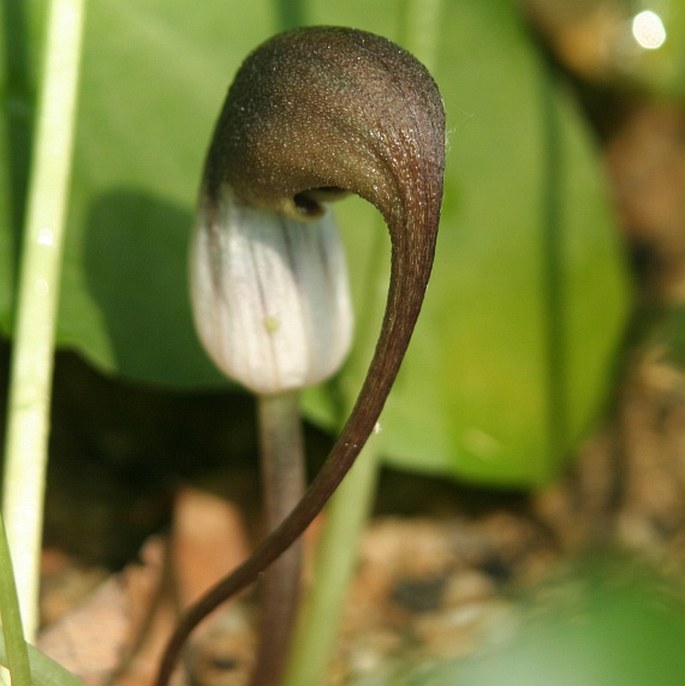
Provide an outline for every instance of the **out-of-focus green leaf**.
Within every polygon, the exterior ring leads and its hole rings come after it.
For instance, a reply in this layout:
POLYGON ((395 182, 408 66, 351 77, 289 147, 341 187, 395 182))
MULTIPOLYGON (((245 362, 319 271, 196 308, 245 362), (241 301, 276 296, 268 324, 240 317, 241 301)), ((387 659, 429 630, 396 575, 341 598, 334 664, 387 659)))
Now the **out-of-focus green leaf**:
POLYGON ((420 669, 408 678, 397 678, 390 682, 397 686, 507 686, 514 683, 530 686, 644 686, 680 686, 685 672, 685 652, 681 649, 685 638, 685 606, 681 590, 647 573, 630 581, 617 581, 626 570, 614 569, 609 577, 603 578, 595 571, 568 581, 545 602, 537 618, 517 628, 512 639, 485 650, 478 657, 437 667, 420 669))
MULTIPOLYGON (((15 234, 13 227, 11 189, 8 164, 0 164, 0 226, 5 228, 0 229, 0 312, 4 313, 0 321, 0 333, 5 332, 9 329, 9 321, 11 308, 12 288, 15 277, 14 271, 15 259, 15 234)), ((8 124, 6 116, 0 115, 0 156, 4 159, 8 158, 8 124)), ((3 92, 0 97, 6 98, 3 92)))
POLYGON ((654 329, 650 334, 650 341, 661 349, 666 360, 673 364, 681 370, 685 370, 685 306, 679 306, 660 314, 654 329))
MULTIPOLYGON (((437 258, 424 309, 406 361, 382 418, 384 452, 393 464, 501 484, 530 484, 550 478, 595 416, 611 378, 613 358, 625 315, 627 296, 623 264, 593 143, 572 102, 545 68, 509 3, 492 0, 482 3, 446 3, 435 74, 444 94, 449 119, 448 162, 446 192, 437 258)), ((378 232, 359 239, 358 231, 350 240, 367 242, 352 265, 358 301, 377 301, 375 274, 382 272, 386 261, 367 258, 378 232)), ((358 366, 354 363, 338 384, 344 398, 359 384, 358 366)))
MULTIPOLYGON (((626 283, 593 145, 572 103, 545 67, 508 0, 445 2, 435 45, 435 76, 444 94, 450 128, 445 203, 434 276, 410 353, 382 419, 382 450, 395 465, 485 481, 522 486, 549 478, 594 417, 604 397, 626 307, 626 283)), ((102 369, 155 383, 204 386, 223 382, 199 348, 192 329, 186 288, 186 245, 204 153, 229 82, 244 55, 278 29, 283 14, 276 3, 209 0, 199 5, 179 0, 98 0, 89 6, 58 343, 77 348, 102 369)), ((387 285, 388 241, 376 212, 360 201, 345 201, 337 208, 347 243, 359 317, 357 346, 345 371, 335 383, 308 394, 305 405, 310 417, 333 428, 339 426, 358 389, 374 343, 387 285)), ((411 44, 411 31, 400 16, 405 3, 313 0, 301 4, 307 22, 358 26, 411 44)), ((0 263, 0 329, 8 329, 10 320, 9 265, 0 263)), ((7 260, 8 224, 0 226, 0 260, 7 260)), ((2 164, 0 194, 7 193, 7 165, 2 164)))
POLYGON ((0 74, 0 334, 7 334, 9 330, 21 226, 23 222, 24 204, 29 172, 31 148, 31 132, 35 107, 36 87, 40 62, 46 4, 21 0, 5 0, 0 15, 0 46, 3 70, 0 74))

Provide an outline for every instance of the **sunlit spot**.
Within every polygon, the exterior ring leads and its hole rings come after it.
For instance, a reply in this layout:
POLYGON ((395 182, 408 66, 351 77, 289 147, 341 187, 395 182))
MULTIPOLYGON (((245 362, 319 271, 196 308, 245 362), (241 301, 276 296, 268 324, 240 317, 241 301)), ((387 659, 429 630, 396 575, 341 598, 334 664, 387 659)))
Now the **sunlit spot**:
POLYGON ((632 22, 632 32, 633 36, 637 42, 642 48, 652 50, 660 48, 664 43, 667 37, 666 31, 663 23, 659 15, 649 9, 636 14, 632 22))

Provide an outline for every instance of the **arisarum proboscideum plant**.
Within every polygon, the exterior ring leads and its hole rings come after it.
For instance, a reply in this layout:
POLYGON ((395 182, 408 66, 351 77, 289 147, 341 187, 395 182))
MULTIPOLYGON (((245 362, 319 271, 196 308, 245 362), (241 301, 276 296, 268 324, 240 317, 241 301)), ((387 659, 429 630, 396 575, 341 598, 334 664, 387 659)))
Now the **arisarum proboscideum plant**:
MULTIPOLYGON (((316 216, 286 216, 243 203, 228 183, 222 186, 217 202, 206 206, 201 202, 191 248, 191 297, 197 331, 210 357, 225 374, 241 383, 257 395, 261 461, 266 526, 273 529, 287 516, 301 498, 305 484, 304 452, 298 407, 299 389, 321 382, 337 371, 351 345, 352 311, 344 254, 331 209, 322 207, 316 216)), ((301 570, 301 546, 295 545, 272 566, 263 581, 262 618, 254 684, 278 683, 297 615, 301 570)))
POLYGON ((223 371, 258 393, 267 518, 275 527, 249 559, 208 592, 181 619, 169 643, 159 671, 157 686, 167 684, 183 643, 198 622, 230 596, 247 586, 278 559, 266 576, 264 618, 254 686, 276 686, 283 668, 280 641, 287 642, 292 618, 283 618, 267 598, 281 598, 291 606, 299 557, 288 550, 323 507, 353 463, 376 424, 404 356, 422 304, 433 261, 443 189, 445 131, 442 99, 431 75, 411 54, 382 37, 350 28, 310 27, 279 34, 259 47, 244 61, 229 91, 209 149, 202 183, 192 257, 192 296, 198 331, 207 351, 223 371), (302 496, 291 502, 304 480, 301 468, 289 457, 301 451, 301 433, 295 417, 297 389, 333 374, 345 355, 351 335, 351 319, 344 264, 327 202, 353 192, 376 206, 387 223, 391 241, 391 275, 386 308, 376 349, 355 405, 325 463, 302 496), (290 555, 293 561, 285 573, 277 571, 290 555), (290 590, 274 588, 285 581, 290 590))

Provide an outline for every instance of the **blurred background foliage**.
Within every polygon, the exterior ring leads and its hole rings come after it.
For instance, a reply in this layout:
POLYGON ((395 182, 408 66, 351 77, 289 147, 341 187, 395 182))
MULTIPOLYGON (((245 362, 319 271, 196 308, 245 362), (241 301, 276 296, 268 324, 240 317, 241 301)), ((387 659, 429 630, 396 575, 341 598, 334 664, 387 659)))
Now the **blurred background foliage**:
MULTIPOLYGON (((391 37, 429 62, 445 98, 449 126, 446 192, 436 266, 421 321, 400 377, 382 418, 381 450, 388 461, 405 468, 487 483, 521 486, 541 483, 553 476, 596 419, 608 397, 631 295, 623 256, 593 135, 557 70, 537 48, 519 10, 507 0, 419 5, 391 1, 330 3, 206 2, 200 10, 184 0, 125 2, 93 1, 88 13, 58 339, 59 346, 77 350, 101 371, 140 382, 197 389, 225 385, 197 345, 190 318, 186 282, 186 246, 200 170, 211 129, 231 77, 247 52, 287 22, 353 25, 391 37)), ((356 395, 376 338, 387 282, 388 242, 376 211, 357 200, 340 204, 338 215, 347 246, 358 319, 356 347, 346 368, 331 384, 308 394, 303 407, 311 420, 333 431, 341 424, 356 395)), ((0 231, 0 328, 9 335, 24 177, 15 159, 27 155, 13 135, 27 129, 32 109, 37 45, 31 39, 40 21, 40 3, 15 4, 5 23, 8 49, 25 76, 6 85, 2 144, 2 186, 4 215, 0 231)))
POLYGON ((681 587, 665 582, 648 569, 637 566, 633 560, 616 558, 587 559, 561 577, 541 588, 536 598, 527 598, 525 614, 503 629, 500 638, 468 660, 430 667, 425 665, 408 676, 393 675, 387 683, 396 686, 498 686, 509 683, 543 686, 547 684, 558 686, 607 686, 650 684, 654 686, 678 686, 685 671, 685 655, 679 648, 685 638, 685 609, 681 587))

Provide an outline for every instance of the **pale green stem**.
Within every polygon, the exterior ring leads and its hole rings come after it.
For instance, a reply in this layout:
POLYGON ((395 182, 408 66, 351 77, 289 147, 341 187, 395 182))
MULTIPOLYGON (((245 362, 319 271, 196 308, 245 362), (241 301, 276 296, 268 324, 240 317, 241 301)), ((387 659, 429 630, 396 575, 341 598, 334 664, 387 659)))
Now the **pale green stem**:
POLYGON ((440 31, 440 24, 442 16, 442 8, 443 0, 404 0, 403 9, 403 21, 401 32, 400 41, 404 47, 416 56, 430 71, 434 71, 440 46, 438 38, 440 31))
POLYGON ((2 632, 7 650, 7 664, 11 677, 12 686, 31 686, 30 664, 21 619, 11 555, 7 539, 3 518, 0 515, 0 616, 2 620, 2 632))
MULTIPOLYGON (((306 487, 304 446, 299 408, 299 392, 290 392, 278 395, 263 395, 258 398, 258 411, 265 520, 269 531, 275 529, 290 513, 301 499, 306 487)), ((274 686, 280 683, 297 617, 301 585, 302 551, 301 541, 297 541, 265 572, 261 589, 261 617, 257 660, 251 683, 255 686, 274 686)))
MULTIPOLYGON (((359 540, 373 502, 380 463, 379 448, 380 441, 372 434, 349 472, 331 498, 325 510, 325 522, 319 543, 312 583, 301 611, 285 676, 284 686, 317 686, 325 682, 325 673, 335 645, 347 590, 354 572, 359 540)), ((348 363, 348 372, 351 378, 363 377, 366 364, 365 353, 372 347, 375 336, 374 326, 383 312, 385 294, 382 289, 366 293, 364 307, 359 318, 359 330, 366 333, 366 341, 358 341, 348 363)), ((379 227, 375 228, 367 271, 376 278, 388 269, 383 234, 379 227)))
POLYGON ((361 452, 354 465, 330 500, 326 510, 324 529, 317 555, 314 574, 314 583, 302 610, 283 686, 320 686, 324 681, 324 676, 338 635, 339 621, 350 581, 353 575, 357 556, 358 543, 374 499, 379 460, 375 446, 375 437, 371 437, 361 452))
POLYGON ((21 262, 9 390, 3 502, 8 538, 14 559, 20 604, 26 637, 32 641, 37 626, 38 606, 39 568, 53 364, 53 353, 63 240, 72 157, 77 91, 85 0, 52 0, 50 5, 45 56, 27 206, 27 216, 21 262))

